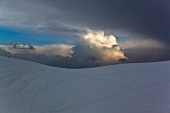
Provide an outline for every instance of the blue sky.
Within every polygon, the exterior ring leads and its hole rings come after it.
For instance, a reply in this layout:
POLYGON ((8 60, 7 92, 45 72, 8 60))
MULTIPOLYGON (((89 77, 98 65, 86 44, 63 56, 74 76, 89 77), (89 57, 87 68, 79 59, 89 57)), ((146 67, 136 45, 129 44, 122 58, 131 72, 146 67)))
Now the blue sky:
POLYGON ((53 35, 49 36, 46 35, 32 34, 20 31, 22 32, 19 32, 19 31, 6 28, 4 28, 0 27, 0 44, 9 43, 17 43, 21 44, 23 43, 27 44, 25 43, 30 43, 34 45, 41 45, 56 44, 67 43, 67 40, 63 38, 60 36, 53 35))

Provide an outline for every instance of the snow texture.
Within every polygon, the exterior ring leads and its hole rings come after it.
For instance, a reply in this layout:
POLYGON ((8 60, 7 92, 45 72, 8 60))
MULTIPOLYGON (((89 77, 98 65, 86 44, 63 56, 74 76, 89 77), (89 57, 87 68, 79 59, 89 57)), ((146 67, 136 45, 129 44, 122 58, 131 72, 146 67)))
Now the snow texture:
POLYGON ((65 69, 53 67, 27 61, 12 58, 0 57, 0 113, 170 113, 170 61, 150 63, 123 64, 117 65, 107 66, 95 68, 83 69, 65 69))

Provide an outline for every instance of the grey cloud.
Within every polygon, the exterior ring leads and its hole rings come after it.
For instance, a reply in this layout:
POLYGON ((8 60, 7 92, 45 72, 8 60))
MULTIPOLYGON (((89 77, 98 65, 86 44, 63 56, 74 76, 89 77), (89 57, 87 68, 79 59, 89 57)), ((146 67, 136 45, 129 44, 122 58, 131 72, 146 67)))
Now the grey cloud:
POLYGON ((151 39, 147 39, 137 38, 132 40, 121 42, 123 43, 119 43, 119 46, 123 49, 159 49, 160 48, 164 49, 167 47, 165 45, 158 41, 151 39))
POLYGON ((67 27, 61 26, 62 25, 51 24, 47 24, 49 25, 45 25, 38 28, 38 29, 42 29, 49 30, 57 32, 70 33, 80 33, 84 31, 80 31, 80 30, 67 27))
POLYGON ((143 39, 137 39, 133 40, 124 42, 121 44, 119 44, 120 47, 124 53, 126 57, 128 57, 129 58, 125 61, 119 61, 122 63, 136 63, 156 61, 161 61, 170 60, 170 48, 165 46, 161 43, 158 41, 153 40, 149 39, 145 40, 143 39))
POLYGON ((125 49, 123 50, 125 54, 128 58, 128 60, 124 61, 120 61, 120 63, 138 63, 149 62, 164 61, 170 60, 170 48, 163 49, 163 48, 156 49, 154 48, 150 49, 152 48, 148 49, 141 49, 137 48, 139 49, 125 49))

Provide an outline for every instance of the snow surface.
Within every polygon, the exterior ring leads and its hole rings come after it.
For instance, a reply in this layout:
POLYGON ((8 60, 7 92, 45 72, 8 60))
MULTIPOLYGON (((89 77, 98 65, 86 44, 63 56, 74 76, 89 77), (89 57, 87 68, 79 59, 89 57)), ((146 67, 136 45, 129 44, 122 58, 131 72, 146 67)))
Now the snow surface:
POLYGON ((4 57, 0 57, 0 113, 170 113, 170 61, 153 63, 120 64, 120 65, 107 66, 95 68, 83 69, 65 69, 47 66, 40 64, 22 60, 4 57))

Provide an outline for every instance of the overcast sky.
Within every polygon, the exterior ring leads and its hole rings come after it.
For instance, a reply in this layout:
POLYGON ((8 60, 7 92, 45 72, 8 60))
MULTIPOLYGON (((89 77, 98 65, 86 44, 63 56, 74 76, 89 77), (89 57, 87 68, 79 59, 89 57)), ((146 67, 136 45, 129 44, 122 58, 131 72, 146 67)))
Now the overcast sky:
MULTIPOLYGON (((13 55, 20 54, 17 56, 27 59, 29 59, 24 56, 27 52, 30 56, 34 53, 40 56, 45 55, 51 59, 51 53, 49 56, 49 52, 54 53, 52 57, 60 56, 60 58, 54 61, 63 63, 61 62, 70 62, 70 64, 64 64, 69 65, 76 60, 78 66, 72 66, 75 67, 79 67, 80 63, 83 64, 88 61, 87 65, 84 67, 97 66, 118 63, 119 61, 124 62, 141 62, 150 61, 169 60, 168 54, 164 55, 169 51, 170 39, 170 1, 168 0, 96 0, 26 0, 0 0, 0 43, 3 44, 11 43, 16 44, 30 43, 35 46, 34 52, 29 52, 29 48, 21 51, 20 46, 17 48, 3 46, 2 50, 9 52, 13 55), (64 53, 61 53, 62 47, 64 52, 64 53), (68 53, 65 53, 66 48, 68 53), (85 54, 82 54, 82 50, 85 54)), ((29 60, 36 60, 31 57, 29 60)))

